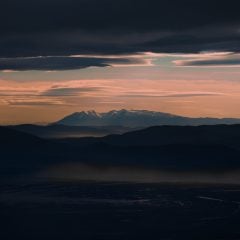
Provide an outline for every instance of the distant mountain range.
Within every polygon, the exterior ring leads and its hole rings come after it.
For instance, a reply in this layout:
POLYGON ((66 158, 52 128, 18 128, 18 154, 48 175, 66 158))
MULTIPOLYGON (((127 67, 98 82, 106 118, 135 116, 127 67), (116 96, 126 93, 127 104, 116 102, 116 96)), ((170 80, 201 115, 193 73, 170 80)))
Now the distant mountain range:
POLYGON ((191 118, 174 115, 166 113, 143 110, 126 110, 115 110, 104 113, 98 113, 94 111, 84 111, 71 114, 56 122, 46 125, 41 125, 25 124, 8 126, 9 128, 34 135, 43 138, 69 138, 92 137, 102 137, 114 134, 122 134, 154 126, 188 126, 211 125, 215 125, 224 124, 229 125, 236 124, 240 124, 240 119, 226 118, 219 119, 217 118, 191 118))
POLYGON ((205 125, 228 124, 240 124, 240 119, 228 118, 192 118, 175 115, 167 113, 158 112, 145 110, 127 110, 123 109, 121 110, 113 110, 108 112, 102 113, 98 113, 94 111, 88 111, 76 112, 63 118, 55 123, 56 124, 66 125, 71 126, 114 126, 137 127, 145 127, 161 125, 191 125, 195 126, 200 125, 205 125))

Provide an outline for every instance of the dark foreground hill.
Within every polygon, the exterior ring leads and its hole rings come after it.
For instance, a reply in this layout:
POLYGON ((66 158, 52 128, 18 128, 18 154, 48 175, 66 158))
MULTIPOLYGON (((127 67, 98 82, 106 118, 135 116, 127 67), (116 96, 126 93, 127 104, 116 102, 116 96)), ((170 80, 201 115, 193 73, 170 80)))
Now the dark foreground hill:
POLYGON ((167 126, 163 127, 154 127, 121 135, 113 135, 101 138, 77 138, 56 140, 48 140, 37 137, 15 130, 1 127, 0 130, 1 171, 6 174, 10 173, 14 174, 20 172, 34 172, 61 165, 76 164, 82 164, 99 168, 118 167, 150 169, 172 172, 223 172, 240 170, 240 125, 220 125, 218 126, 180 127, 167 126))
POLYGON ((240 147, 240 125, 216 125, 210 126, 204 125, 202 126, 160 126, 152 127, 141 130, 130 132, 120 135, 112 135, 101 138, 94 138, 80 139, 80 141, 86 142, 84 141, 102 142, 113 145, 130 146, 152 146, 184 144, 207 145, 223 145, 231 147, 240 147))
POLYGON ((0 127, 0 141, 1 149, 4 150, 12 148, 13 151, 16 148, 20 148, 31 145, 39 145, 43 143, 45 141, 43 140, 30 134, 21 132, 10 128, 4 127, 0 127))
POLYGON ((53 142, 48 141, 24 132, 14 130, 10 128, 4 127, 0 127, 0 152, 1 156, 0 161, 0 172, 6 174, 10 173, 12 174, 22 172, 31 172, 36 171, 37 168, 41 168, 51 163, 53 155, 57 154, 57 150, 61 144, 57 144, 53 142))
POLYGON ((114 240, 127 239, 141 240, 156 239, 190 240, 195 239, 228 240, 239 239, 240 165, 239 139, 240 133, 239 126, 205 126, 203 127, 156 127, 124 134, 99 138, 65 139, 43 139, 22 132, 7 128, 0 128, 0 205, 1 239, 35 239, 39 240, 68 239, 83 239, 90 240, 110 239, 114 240))

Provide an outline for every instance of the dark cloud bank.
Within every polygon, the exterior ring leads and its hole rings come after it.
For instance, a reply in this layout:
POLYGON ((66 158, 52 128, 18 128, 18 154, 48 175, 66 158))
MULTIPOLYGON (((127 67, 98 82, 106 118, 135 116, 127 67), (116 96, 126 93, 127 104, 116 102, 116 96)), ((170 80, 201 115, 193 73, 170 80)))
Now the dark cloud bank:
POLYGON ((0 58, 0 70, 13 70, 17 71, 36 70, 52 71, 80 69, 90 67, 105 67, 110 66, 116 64, 121 64, 125 65, 130 64, 143 64, 144 62, 143 60, 135 58, 123 58, 125 57, 119 58, 89 57, 67 57, 61 56, 51 57, 48 56, 44 57, 27 57, 5 58, 0 58))
MULTIPOLYGON (((0 48, 0 58, 30 57, 43 56, 68 56, 74 54, 121 54, 151 51, 156 52, 193 53, 201 51, 223 51, 240 52, 240 26, 239 1, 230 0, 226 1, 206 0, 135 0, 21 0, 4 0, 1 4, 0 25, 1 29, 0 48)), ((71 69, 92 66, 105 66, 110 64, 103 59, 70 59, 66 60, 62 58, 50 58, 46 59, 38 59, 34 64, 28 59, 23 61, 28 65, 38 65, 41 71, 50 69, 43 61, 47 61, 51 67, 50 70, 71 69), (64 62, 64 67, 60 64, 64 62)), ((11 63, 16 69, 25 70, 25 65, 10 59, 7 63, 1 60, 0 64, 2 70, 4 65, 11 63)))
POLYGON ((238 54, 234 54, 234 57, 231 58, 231 54, 229 58, 229 56, 225 56, 224 58, 216 59, 213 58, 213 59, 188 60, 180 62, 181 63, 176 65, 185 66, 236 66, 240 65, 240 55, 238 54))

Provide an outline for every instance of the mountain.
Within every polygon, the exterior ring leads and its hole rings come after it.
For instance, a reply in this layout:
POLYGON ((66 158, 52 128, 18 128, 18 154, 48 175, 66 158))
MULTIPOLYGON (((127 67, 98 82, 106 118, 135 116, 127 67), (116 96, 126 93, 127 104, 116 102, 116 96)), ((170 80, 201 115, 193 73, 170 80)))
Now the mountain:
POLYGON ((76 112, 63 118, 55 123, 57 124, 75 126, 115 126, 138 127, 146 127, 160 125, 195 125, 193 126, 202 125, 229 124, 240 124, 240 119, 226 118, 219 119, 217 118, 194 118, 184 117, 167 113, 157 112, 145 110, 127 110, 123 109, 121 110, 113 110, 108 112, 102 113, 98 113, 94 111, 88 111, 76 112))

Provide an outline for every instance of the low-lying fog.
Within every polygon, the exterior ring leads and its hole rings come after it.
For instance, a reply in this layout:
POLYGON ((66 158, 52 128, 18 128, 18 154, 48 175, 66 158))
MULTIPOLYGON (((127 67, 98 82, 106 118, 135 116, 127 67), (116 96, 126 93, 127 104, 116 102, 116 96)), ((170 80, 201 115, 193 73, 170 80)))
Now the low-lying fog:
POLYGON ((141 167, 117 166, 97 166, 78 164, 66 164, 58 166, 52 167, 42 172, 38 175, 39 177, 53 181, 89 181, 124 182, 147 183, 181 183, 198 184, 202 183, 215 184, 240 184, 240 170, 222 172, 198 171, 187 172, 179 171, 165 171, 157 169, 148 169, 141 167))

